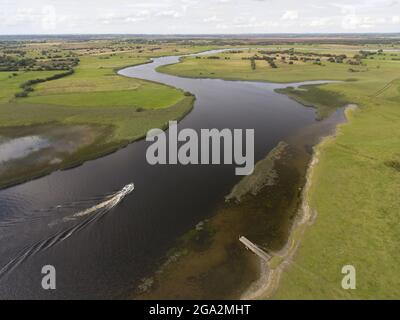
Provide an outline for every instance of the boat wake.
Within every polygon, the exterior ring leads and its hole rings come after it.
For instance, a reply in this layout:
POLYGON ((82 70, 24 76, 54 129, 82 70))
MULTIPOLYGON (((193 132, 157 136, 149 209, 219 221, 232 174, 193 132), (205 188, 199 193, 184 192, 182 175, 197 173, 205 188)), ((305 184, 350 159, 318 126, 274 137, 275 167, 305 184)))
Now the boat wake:
MULTIPOLYGON (((30 246, 24 249, 14 258, 3 267, 0 270, 0 279, 11 272, 27 259, 33 255, 48 249, 58 244, 72 236, 75 233, 82 230, 91 224, 100 219, 112 209, 118 205, 122 200, 134 190, 134 186, 132 183, 127 185, 121 190, 113 194, 106 197, 106 200, 87 209, 80 211, 55 222, 50 224, 50 226, 56 224, 61 221, 65 222, 85 218, 77 224, 64 230, 58 232, 53 235, 30 246)), ((63 208, 63 206, 58 206, 54 208, 63 208)))
MULTIPOLYGON (((86 208, 91 207, 95 204, 106 200, 111 198, 116 195, 116 191, 106 194, 90 197, 86 199, 60 205, 55 206, 48 208, 31 210, 28 212, 24 212, 22 209, 21 212, 14 213, 9 217, 2 217, 0 224, 0 228, 5 230, 10 227, 17 226, 17 225, 38 222, 44 221, 42 220, 47 219, 52 219, 58 216, 67 214, 72 211, 77 210, 83 210, 86 208)), ((53 222, 49 224, 57 224, 57 222, 53 222)))

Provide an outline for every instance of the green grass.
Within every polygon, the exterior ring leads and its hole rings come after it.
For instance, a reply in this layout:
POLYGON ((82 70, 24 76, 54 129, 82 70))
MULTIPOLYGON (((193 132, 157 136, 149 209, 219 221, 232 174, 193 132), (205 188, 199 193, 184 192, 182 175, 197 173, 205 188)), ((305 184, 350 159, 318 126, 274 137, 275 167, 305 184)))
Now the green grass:
POLYGON ((349 298, 362 299, 379 298, 397 298, 400 290, 400 259, 396 249, 400 246, 400 237, 396 227, 400 212, 400 205, 397 200, 400 187, 399 171, 392 164, 398 163, 400 156, 400 137, 397 133, 400 126, 400 90, 398 77, 400 65, 388 62, 381 65, 379 72, 375 69, 362 75, 362 79, 356 82, 338 83, 327 85, 332 95, 332 101, 317 93, 325 89, 314 88, 306 97, 307 103, 330 106, 337 98, 353 102, 359 105, 360 109, 351 117, 350 123, 340 128, 338 136, 321 147, 322 153, 320 163, 317 167, 310 196, 311 205, 318 213, 316 223, 307 230, 294 263, 284 275, 280 288, 274 298, 299 298, 314 299, 349 298), (347 264, 355 265, 357 272, 357 289, 353 291, 342 290, 340 285, 342 277, 341 268, 347 264), (386 69, 388 64, 392 67, 391 71, 386 69))
POLYGON ((298 88, 289 87, 282 89, 277 89, 276 92, 287 95, 293 99, 306 106, 313 107, 317 109, 318 118, 321 119, 325 118, 332 114, 336 109, 341 107, 349 103, 350 101, 343 97, 343 95, 324 89, 324 85, 317 86, 313 85, 305 85, 298 88))
POLYGON ((41 78, 54 74, 56 72, 43 72, 37 71, 18 73, 18 76, 9 77, 12 73, 0 73, 0 80, 4 85, 0 90, 3 104, 0 104, 0 127, 11 126, 21 126, 59 122, 65 124, 87 124, 112 126, 115 130, 112 136, 108 140, 116 142, 121 141, 131 141, 144 135, 149 128, 159 126, 171 119, 179 118, 180 114, 185 114, 190 108, 189 103, 193 99, 185 97, 182 91, 162 84, 120 76, 115 73, 117 69, 127 65, 135 65, 147 62, 149 59, 133 57, 129 54, 116 54, 106 59, 102 56, 89 55, 81 58, 81 63, 73 75, 60 79, 39 84, 34 86, 35 91, 26 98, 15 98, 14 94, 22 89, 18 88, 22 82, 30 79, 41 78), (174 108, 170 111, 161 111, 175 105, 180 107, 174 108))
POLYGON ((34 125, 58 122, 64 124, 86 124, 110 126, 114 128, 113 136, 108 137, 108 140, 119 141, 132 141, 143 136, 150 129, 156 127, 163 127, 167 120, 178 119, 191 110, 193 97, 185 97, 174 105, 167 108, 142 110, 131 107, 114 107, 110 108, 104 107, 75 107, 52 105, 10 104, 0 105, 0 127, 10 127, 34 125))
POLYGON ((21 84, 29 80, 40 78, 45 78, 61 72, 63 71, 27 71, 25 72, 0 72, 0 105, 14 100, 16 93, 22 90, 20 87, 21 84))
POLYGON ((387 163, 400 160, 400 138, 397 134, 400 120, 400 105, 388 103, 380 106, 366 105, 351 118, 351 123, 342 127, 337 138, 322 146, 322 156, 313 179, 313 187, 311 191, 311 204, 318 214, 315 224, 307 230, 294 262, 283 276, 280 288, 274 298, 295 298, 318 299, 343 298, 397 298, 400 289, 399 268, 400 258, 398 251, 400 240, 397 224, 399 219, 400 207, 398 200, 398 193, 400 189, 400 172, 387 163), (347 264, 355 265, 357 272, 357 289, 353 291, 343 291, 340 285, 342 277, 341 268, 347 264))
POLYGON ((400 134, 400 62, 389 60, 386 54, 378 58, 364 60, 365 66, 350 66, 346 64, 325 63, 323 67, 310 64, 287 65, 272 69, 257 62, 257 70, 251 71, 250 62, 235 58, 229 60, 185 59, 183 63, 162 68, 166 72, 191 77, 198 76, 240 80, 256 80, 280 82, 294 82, 308 80, 342 80, 343 82, 332 83, 321 86, 308 86, 306 91, 285 90, 289 95, 307 105, 315 106, 325 112, 348 102, 356 103, 360 108, 350 116, 350 123, 340 127, 337 136, 320 146, 321 158, 317 166, 309 196, 311 207, 317 211, 316 223, 307 228, 299 249, 293 261, 284 273, 278 290, 272 298, 279 299, 346 299, 397 298, 400 291, 400 256, 397 251, 400 246, 400 234, 397 229, 400 216, 400 204, 398 200, 400 187, 400 134), (341 287, 342 267, 348 264, 355 265, 357 273, 357 290, 344 291, 341 287), (358 72, 349 72, 350 67, 358 72))
POLYGON ((392 79, 397 76, 393 70, 398 69, 400 61, 382 60, 365 60, 366 66, 351 66, 345 63, 341 64, 327 62, 323 62, 323 66, 315 65, 309 62, 305 63, 297 62, 293 65, 277 62, 278 68, 274 69, 269 66, 267 62, 262 60, 256 61, 256 69, 252 70, 251 65, 249 60, 243 60, 242 57, 250 57, 259 51, 252 49, 250 52, 245 50, 242 54, 230 54, 228 53, 220 54, 221 59, 198 59, 191 57, 184 58, 181 63, 160 67, 158 70, 165 73, 187 77, 218 78, 230 80, 266 81, 271 82, 283 83, 316 80, 342 80, 357 79, 361 80, 377 78, 378 82, 392 79), (230 56, 229 60, 223 59, 230 56), (356 72, 350 72, 350 68, 356 72))
POLYGON ((145 58, 130 58, 130 54, 119 54, 114 56, 106 56, 109 59, 104 59, 105 56, 87 56, 81 58, 81 64, 75 70, 74 74, 65 78, 40 84, 35 86, 35 90, 28 98, 18 99, 18 102, 26 103, 56 105, 87 107, 96 106, 115 107, 120 106, 150 108, 164 108, 174 104, 183 98, 181 91, 167 86, 137 79, 134 79, 117 75, 115 70, 124 66, 142 64, 149 60, 145 58))
MULTIPOLYGON (((149 61, 149 57, 135 55, 131 53, 105 54, 80 56, 81 61, 74 74, 63 78, 34 85, 34 91, 25 98, 15 98, 15 93, 21 91, 20 85, 27 80, 48 77, 60 71, 0 72, 0 129, 6 129, 17 136, 21 129, 28 126, 39 129, 40 126, 79 125, 86 125, 93 126, 93 132, 97 132, 103 128, 106 135, 101 135, 101 142, 97 138, 95 146, 86 147, 63 159, 62 168, 78 164, 86 160, 101 156, 142 137, 152 128, 164 128, 169 120, 179 120, 192 109, 194 97, 190 96, 185 96, 183 91, 163 84, 120 76, 115 72, 125 66, 141 64, 149 61)), ((8 185, 17 182, 23 181, 32 176, 48 173, 48 167, 35 168, 34 175, 15 176, 5 182, 0 178, 0 186, 8 185)), ((173 53, 172 47, 161 51, 173 53)), ((185 48, 185 52, 189 50, 200 50, 200 48, 185 48)), ((153 52, 147 54, 152 57, 153 52)), ((162 53, 153 53, 157 55, 162 53)))
MULTIPOLYGON (((34 91, 26 98, 15 98, 15 93, 21 91, 20 85, 28 80, 47 77, 63 71, 0 72, 0 127, 21 126, 41 124, 56 122, 71 124, 98 124, 110 126, 115 129, 113 136, 109 140, 131 141, 139 136, 143 136, 151 125, 156 126, 162 125, 170 119, 175 119, 187 113, 193 100, 192 96, 187 98, 182 91, 163 84, 120 76, 115 72, 123 67, 136 65, 149 62, 149 57, 157 56, 188 53, 211 49, 209 46, 163 45, 143 46, 130 52, 117 53, 110 51, 108 42, 96 41, 76 44, 60 43, 50 44, 58 48, 63 46, 78 47, 89 47, 107 52, 94 53, 82 48, 83 54, 78 50, 80 62, 74 74, 63 78, 34 85, 34 91), (160 47, 160 50, 150 51, 154 47, 160 47)), ((42 49, 51 46, 46 44, 41 45, 31 44, 31 54, 42 49)))
POLYGON ((36 165, 31 167, 26 165, 26 169, 22 175, 20 170, 15 170, 16 174, 11 176, 7 172, 7 179, 0 175, 0 187, 10 186, 49 173, 54 170, 72 167, 80 164, 87 160, 93 159, 105 155, 125 146, 129 143, 143 137, 147 131, 153 128, 165 128, 169 120, 178 120, 182 118, 192 109, 194 97, 185 97, 174 105, 164 109, 151 109, 139 111, 131 107, 115 107, 111 108, 101 107, 76 107, 48 105, 12 104, 0 105, 0 131, 7 130, 9 138, 20 136, 22 129, 29 127, 34 134, 47 135, 42 127, 53 128, 65 125, 72 127, 79 125, 88 125, 92 127, 91 133, 97 138, 93 144, 79 148, 75 153, 62 156, 62 162, 57 165, 36 165))

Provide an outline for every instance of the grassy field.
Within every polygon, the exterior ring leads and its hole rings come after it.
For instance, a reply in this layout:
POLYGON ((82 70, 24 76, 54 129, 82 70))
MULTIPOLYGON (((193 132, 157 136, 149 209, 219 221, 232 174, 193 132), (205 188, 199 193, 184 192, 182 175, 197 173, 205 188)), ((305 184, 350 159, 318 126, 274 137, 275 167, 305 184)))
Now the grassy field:
POLYGON ((251 69, 250 61, 239 58, 224 59, 186 59, 180 64, 163 68, 165 72, 187 76, 219 77, 229 79, 258 80, 284 82, 327 79, 334 80, 353 80, 305 88, 306 90, 290 90, 289 95, 307 105, 329 108, 346 103, 355 103, 360 107, 350 115, 349 123, 339 128, 337 136, 320 145, 321 157, 313 177, 309 201, 317 216, 315 223, 307 229, 296 256, 283 275, 279 289, 272 297, 276 299, 286 299, 397 298, 400 291, 400 257, 397 252, 400 245, 400 238, 397 226, 400 210, 398 195, 400 188, 400 137, 398 133, 400 125, 400 66, 398 54, 385 53, 372 59, 362 59, 362 65, 353 66, 346 63, 342 64, 323 62, 323 66, 307 63, 287 65, 272 69, 263 61, 264 65, 257 64, 255 71, 251 69), (347 264, 354 265, 357 272, 357 289, 348 291, 341 289, 342 267, 347 264))
POLYGON ((21 91, 20 85, 25 82, 33 79, 51 76, 55 74, 60 73, 60 71, 30 71, 22 72, 19 71, 15 72, 0 72, 0 105, 13 101, 15 97, 15 93, 21 91))
POLYGON ((400 258, 396 252, 400 242, 399 234, 396 227, 399 217, 400 207, 397 200, 400 187, 399 172, 400 156, 400 137, 395 134, 399 126, 400 116, 399 103, 364 103, 362 108, 351 117, 350 124, 341 127, 337 138, 330 140, 320 147, 322 155, 314 177, 310 200, 312 206, 317 212, 316 223, 307 230, 296 258, 284 276, 275 298, 305 298, 309 299, 342 298, 398 298, 400 283, 398 275, 400 258), (357 290, 343 291, 340 285, 342 277, 341 268, 347 264, 355 265, 357 272, 357 290))
POLYGON ((13 182, 23 181, 32 176, 39 176, 40 172, 47 173, 49 168, 54 169, 66 167, 103 155, 144 136, 149 129, 157 127, 164 127, 169 120, 180 119, 190 111, 194 100, 193 96, 186 96, 183 91, 162 84, 119 76, 116 72, 122 67, 147 63, 150 57, 201 51, 210 48, 206 46, 152 45, 142 45, 124 49, 119 46, 110 47, 104 42, 73 44, 58 43, 48 44, 36 47, 34 43, 23 47, 27 52, 24 56, 37 57, 46 52, 45 60, 52 56, 71 55, 68 50, 73 50, 73 57, 79 57, 80 62, 73 74, 60 79, 48 81, 33 85, 33 90, 26 98, 16 98, 15 94, 21 91, 21 85, 29 80, 46 78, 65 71, 60 70, 38 71, 36 65, 21 70, 0 72, 0 134, 8 138, 19 137, 22 128, 30 127, 38 129, 43 136, 47 134, 38 128, 43 125, 47 128, 67 125, 73 127, 85 125, 93 128, 92 132, 95 136, 95 146, 86 146, 71 154, 64 154, 62 162, 55 166, 41 165, 27 176, 16 174, 14 178, 3 182, 0 175, 0 186, 8 185, 13 182), (100 132, 107 132, 106 136, 100 132))
MULTIPOLYGON (((34 85, 34 91, 25 98, 14 98, 15 93, 21 90, 19 86, 25 81, 38 78, 44 78, 62 71, 32 71, 0 72, 0 80, 2 84, 0 88, 0 127, 18 126, 59 121, 64 123, 107 124, 116 128, 114 139, 131 140, 143 135, 148 125, 143 126, 143 118, 147 119, 146 124, 155 119, 155 124, 169 113, 161 110, 175 105, 182 106, 192 101, 192 97, 185 97, 182 91, 168 86, 151 82, 119 76, 115 72, 121 68, 148 62, 150 57, 206 50, 208 47, 183 47, 171 46, 161 47, 155 51, 152 45, 146 49, 143 45, 137 51, 116 53, 107 49, 107 45, 95 42, 92 49, 89 53, 78 51, 80 62, 74 74, 63 78, 34 85), (160 110, 160 118, 155 116, 160 110)), ((74 45, 69 44, 73 49, 80 49, 74 45)), ((184 113, 181 106, 179 112, 184 113)))
MULTIPOLYGON (((228 52, 215 55, 221 59, 210 59, 205 56, 201 59, 193 57, 184 57, 181 63, 167 66, 160 67, 159 71, 170 74, 189 77, 218 78, 232 80, 264 81, 281 83, 296 82, 312 80, 367 80, 372 81, 375 76, 380 83, 383 79, 392 78, 395 73, 392 69, 397 68, 400 61, 391 60, 400 57, 397 53, 395 57, 380 56, 375 59, 366 59, 362 61, 366 64, 353 66, 346 63, 334 63, 323 61, 321 65, 317 65, 312 62, 294 61, 290 64, 281 60, 281 56, 289 56, 278 54, 276 62, 277 68, 272 68, 265 60, 255 60, 256 67, 253 71, 249 58, 257 54, 261 57, 260 49, 253 49, 249 50, 243 49, 241 53, 230 53, 228 52)), ((348 52, 344 51, 335 51, 336 54, 347 54, 350 60, 357 52, 355 51, 348 52)), ((375 85, 371 81, 371 86, 375 85)))
POLYGON ((102 56, 85 56, 81 58, 81 64, 75 70, 75 74, 56 81, 51 81, 39 84, 35 87, 35 91, 26 99, 19 99, 18 102, 27 103, 87 107, 96 107, 100 106, 109 107, 137 107, 158 109, 167 107, 176 103, 182 98, 182 92, 176 89, 162 85, 145 81, 123 77, 116 74, 115 69, 128 65, 135 65, 144 63, 149 60, 145 58, 130 58, 128 54, 120 54, 113 56, 107 56, 107 60, 102 56))

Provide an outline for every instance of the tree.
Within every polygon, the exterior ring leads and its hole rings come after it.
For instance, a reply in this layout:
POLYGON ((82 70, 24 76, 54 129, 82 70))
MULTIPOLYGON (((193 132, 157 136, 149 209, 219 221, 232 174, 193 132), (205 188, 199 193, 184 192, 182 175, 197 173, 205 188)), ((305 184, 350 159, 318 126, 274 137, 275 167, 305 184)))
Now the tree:
POLYGON ((252 58, 251 61, 251 66, 252 70, 255 70, 256 68, 256 63, 254 58, 252 58))

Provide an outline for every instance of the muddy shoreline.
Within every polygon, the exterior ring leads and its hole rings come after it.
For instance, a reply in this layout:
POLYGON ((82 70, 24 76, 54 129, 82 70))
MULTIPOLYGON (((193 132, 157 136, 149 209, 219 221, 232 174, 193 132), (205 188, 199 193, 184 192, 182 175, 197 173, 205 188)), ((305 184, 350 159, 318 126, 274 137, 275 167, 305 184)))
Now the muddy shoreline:
POLYGON ((351 112, 357 108, 355 104, 350 104, 344 109, 345 120, 337 124, 333 133, 322 138, 320 142, 314 146, 311 160, 308 166, 305 178, 306 182, 301 195, 301 205, 299 206, 297 215, 290 232, 290 236, 284 248, 277 253, 273 260, 268 263, 260 263, 260 278, 248 288, 240 299, 268 299, 272 298, 279 285, 282 274, 291 263, 295 257, 298 248, 301 243, 302 238, 308 227, 312 226, 318 214, 310 205, 309 201, 311 188, 313 183, 315 169, 319 162, 322 150, 321 150, 327 141, 334 139, 341 125, 348 123, 348 112, 351 112))
MULTIPOLYGON (((21 137, 25 134, 30 135, 40 134, 44 137, 48 136, 52 137, 52 131, 62 128, 66 130, 73 130, 78 127, 86 127, 88 132, 93 133, 94 137, 90 144, 84 143, 76 142, 77 147, 74 152, 63 155, 62 160, 56 164, 45 164, 35 165, 31 160, 32 157, 27 157, 16 161, 12 161, 14 167, 24 167, 28 169, 22 173, 13 174, 9 177, 3 178, 0 171, 0 190, 5 189, 46 176, 58 170, 64 171, 78 167, 88 162, 117 152, 133 143, 145 139, 146 133, 132 139, 104 142, 110 139, 115 129, 112 125, 85 124, 79 125, 69 125, 56 122, 52 122, 44 124, 9 127, 4 127, 0 128, 0 135, 11 139, 21 137)), ((168 108, 173 108, 183 103, 187 103, 186 110, 178 117, 170 120, 180 121, 188 115, 194 108, 195 97, 186 97, 168 108)), ((52 139, 55 145, 64 139, 58 135, 57 139, 52 139)), ((164 124, 160 129, 167 130, 167 124, 164 124)), ((86 137, 82 136, 74 140, 84 139, 86 137)))

